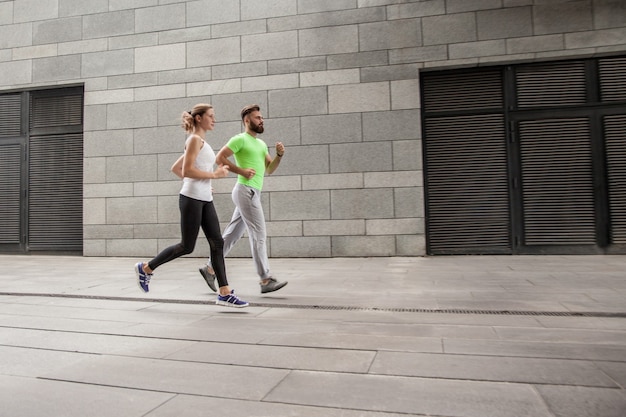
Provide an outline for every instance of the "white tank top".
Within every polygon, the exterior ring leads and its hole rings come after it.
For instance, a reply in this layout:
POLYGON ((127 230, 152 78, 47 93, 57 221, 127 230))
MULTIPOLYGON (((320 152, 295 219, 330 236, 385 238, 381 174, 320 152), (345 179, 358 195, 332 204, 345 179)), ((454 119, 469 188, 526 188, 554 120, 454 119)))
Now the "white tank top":
MULTIPOLYGON (((211 179, 197 179, 184 177, 183 180, 183 184, 180 193, 181 194, 193 199, 210 202, 213 200, 212 194, 211 179)), ((214 152, 208 144, 204 142, 200 150, 194 163, 194 165, 197 169, 208 172, 213 172, 216 156, 214 152)))

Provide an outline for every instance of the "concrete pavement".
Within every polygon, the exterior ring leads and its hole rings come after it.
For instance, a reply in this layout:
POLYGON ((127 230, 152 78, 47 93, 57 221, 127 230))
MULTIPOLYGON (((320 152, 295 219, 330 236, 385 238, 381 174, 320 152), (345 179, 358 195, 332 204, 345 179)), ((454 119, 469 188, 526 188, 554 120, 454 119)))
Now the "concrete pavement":
POLYGON ((0 255, 0 416, 266 416, 357 417, 442 416, 624 417, 626 413, 626 256, 499 256, 390 258, 270 259, 276 277, 289 280, 289 285, 278 292, 261 296, 250 259, 226 259, 230 284, 252 307, 241 309, 214 306, 215 297, 197 272, 201 259, 183 258, 159 267, 148 294, 139 291, 133 273, 134 258, 104 258, 0 255))

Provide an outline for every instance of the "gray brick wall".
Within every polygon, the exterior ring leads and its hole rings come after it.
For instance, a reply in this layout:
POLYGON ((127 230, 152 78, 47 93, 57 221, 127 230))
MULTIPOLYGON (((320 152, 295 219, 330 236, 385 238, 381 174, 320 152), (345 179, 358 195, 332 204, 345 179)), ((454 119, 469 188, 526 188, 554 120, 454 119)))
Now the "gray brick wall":
MULTIPOLYGON (((267 132, 263 136, 271 148, 277 139, 287 144, 287 153, 279 171, 267 179, 262 201, 267 214, 270 256, 318 257, 337 256, 412 256, 425 254, 425 233, 419 86, 419 72, 423 69, 510 63, 626 52, 626 2, 619 0, 309 0, 201 0, 172 2, 113 0, 0 1, 0 92, 80 84, 85 85, 84 166, 84 254, 90 256, 150 256, 179 239, 177 198, 180 182, 167 170, 181 152, 185 135, 178 123, 181 112, 199 102, 211 102, 215 107, 219 125, 207 138, 216 150, 242 128, 237 115, 243 104, 258 102, 265 112, 267 132)), ((228 222, 233 206, 229 196, 235 178, 215 181, 215 203, 223 223, 228 222)), ((246 238, 235 247, 232 256, 250 256, 246 238)), ((200 239, 194 256, 204 256, 209 252, 206 242, 200 239)))

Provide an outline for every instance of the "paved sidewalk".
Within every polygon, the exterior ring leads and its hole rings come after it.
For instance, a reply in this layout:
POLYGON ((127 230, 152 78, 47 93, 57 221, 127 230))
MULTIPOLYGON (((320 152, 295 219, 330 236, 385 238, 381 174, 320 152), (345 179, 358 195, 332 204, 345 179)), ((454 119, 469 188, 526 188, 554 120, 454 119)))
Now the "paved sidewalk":
POLYGON ((0 398, 3 416, 215 416, 398 417, 402 416, 535 417, 624 417, 626 413, 626 256, 503 256, 386 258, 270 259, 274 273, 290 284, 278 292, 261 296, 251 259, 226 259, 230 284, 252 307, 236 309, 214 305, 215 297, 197 272, 202 260, 185 257, 160 267, 146 295, 138 289, 133 272, 134 258, 105 258, 0 255, 0 398))

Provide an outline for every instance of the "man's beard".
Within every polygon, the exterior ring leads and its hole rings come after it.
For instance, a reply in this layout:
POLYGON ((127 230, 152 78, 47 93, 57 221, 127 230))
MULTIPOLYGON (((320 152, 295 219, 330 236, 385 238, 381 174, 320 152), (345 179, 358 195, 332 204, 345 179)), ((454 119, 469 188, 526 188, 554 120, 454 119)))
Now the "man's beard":
POLYGON ((256 124, 252 121, 250 121, 250 129, 258 134, 262 134, 264 131, 264 127, 260 125, 256 124))

